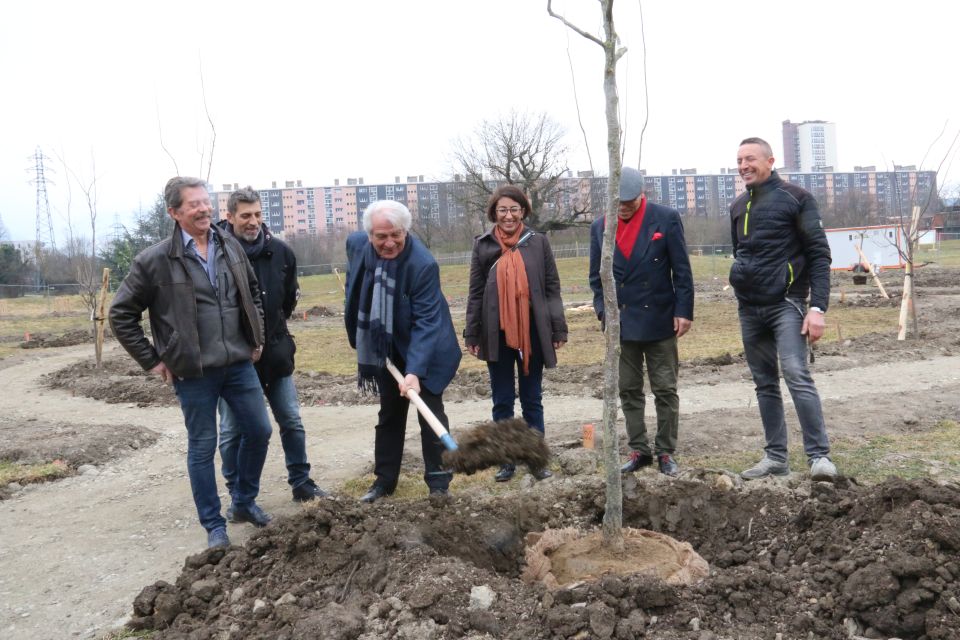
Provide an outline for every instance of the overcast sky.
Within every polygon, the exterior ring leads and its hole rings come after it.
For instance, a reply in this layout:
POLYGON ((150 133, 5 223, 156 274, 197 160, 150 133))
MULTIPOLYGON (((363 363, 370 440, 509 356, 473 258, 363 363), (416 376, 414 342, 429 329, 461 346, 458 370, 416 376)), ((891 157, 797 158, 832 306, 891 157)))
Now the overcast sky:
MULTIPOLYGON (((160 143, 160 133, 181 174, 206 176, 210 142, 200 78, 201 59, 208 109, 218 132, 210 182, 250 184, 258 188, 296 178, 311 186, 330 185, 335 178, 363 177, 368 185, 416 174, 440 180, 451 176, 450 142, 513 108, 547 112, 569 131, 571 170, 589 169, 574 104, 568 46, 595 171, 607 174, 601 50, 546 14, 546 0, 325 0, 321 2, 121 2, 33 0, 6 4, 0 28, 0 176, 0 215, 13 240, 35 237, 35 190, 28 167, 38 144, 51 159, 50 198, 58 240, 64 236, 69 170, 86 183, 97 177, 100 236, 142 204, 148 207, 176 169, 160 143)), ((839 171, 865 165, 915 164, 933 170, 949 154, 941 182, 960 181, 960 159, 946 150, 960 127, 960 88, 954 74, 960 3, 929 0, 736 3, 705 0, 647 0, 643 3, 649 94, 649 124, 643 142, 643 167, 653 174, 689 167, 709 174, 734 165, 738 140, 755 134, 769 139, 778 158, 782 153, 781 122, 821 119, 836 122, 839 171)), ((644 115, 643 49, 637 0, 616 1, 617 28, 629 52, 620 65, 620 96, 627 129, 626 163, 636 165, 644 115)), ((590 32, 601 33, 597 0, 555 0, 554 7, 590 32)), ((75 181, 71 211, 79 233, 88 224, 75 181)))

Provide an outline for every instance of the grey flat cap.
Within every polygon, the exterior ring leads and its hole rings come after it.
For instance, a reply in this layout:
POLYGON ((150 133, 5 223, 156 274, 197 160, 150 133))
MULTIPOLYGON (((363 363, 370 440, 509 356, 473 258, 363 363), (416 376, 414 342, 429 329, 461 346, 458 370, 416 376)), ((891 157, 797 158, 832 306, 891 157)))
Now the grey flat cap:
POLYGON ((639 171, 630 167, 622 167, 619 189, 619 200, 622 202, 628 202, 637 199, 643 191, 644 181, 639 171))

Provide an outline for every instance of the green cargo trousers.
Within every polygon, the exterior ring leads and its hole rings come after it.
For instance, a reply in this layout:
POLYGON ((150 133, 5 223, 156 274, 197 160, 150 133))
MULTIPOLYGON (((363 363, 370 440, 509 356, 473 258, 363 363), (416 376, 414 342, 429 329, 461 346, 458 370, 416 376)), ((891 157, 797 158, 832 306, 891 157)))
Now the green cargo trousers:
POLYGON ((674 454, 678 437, 679 413, 679 399, 677 391, 679 361, 676 335, 663 340, 653 342, 621 341, 621 351, 619 363, 619 393, 630 449, 644 454, 674 454), (644 419, 645 402, 644 385, 644 367, 645 363, 654 399, 657 418, 657 429, 654 452, 650 450, 644 419))

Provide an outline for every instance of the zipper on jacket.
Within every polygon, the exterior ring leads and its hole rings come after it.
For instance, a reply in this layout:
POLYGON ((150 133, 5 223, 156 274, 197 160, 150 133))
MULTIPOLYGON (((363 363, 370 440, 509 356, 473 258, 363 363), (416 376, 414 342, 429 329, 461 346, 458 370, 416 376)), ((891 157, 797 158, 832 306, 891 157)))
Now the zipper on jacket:
POLYGON ((746 207, 746 211, 744 219, 743 234, 745 238, 748 234, 748 225, 750 210, 751 210, 752 200, 754 193, 752 189, 750 191, 750 197, 747 203, 746 207))
POLYGON ((794 270, 792 264, 788 261, 787 263, 789 279, 788 278, 787 291, 791 287, 794 282, 794 270))

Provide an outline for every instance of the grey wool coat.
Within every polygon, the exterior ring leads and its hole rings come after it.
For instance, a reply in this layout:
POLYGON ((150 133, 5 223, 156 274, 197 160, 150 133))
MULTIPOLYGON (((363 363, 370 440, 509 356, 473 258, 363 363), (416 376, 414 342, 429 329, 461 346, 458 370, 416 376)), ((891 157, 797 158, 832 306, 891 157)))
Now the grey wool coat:
MULTIPOLYGON (((536 327, 545 367, 552 368, 558 364, 553 342, 566 342, 568 333, 561 295, 559 275, 547 237, 524 226, 523 234, 533 234, 513 249, 520 252, 527 274, 530 292, 531 322, 536 327)), ((497 361, 500 329, 496 263, 501 254, 500 246, 491 230, 475 239, 473 247, 464 339, 467 347, 479 345, 479 358, 486 361, 497 361)))

